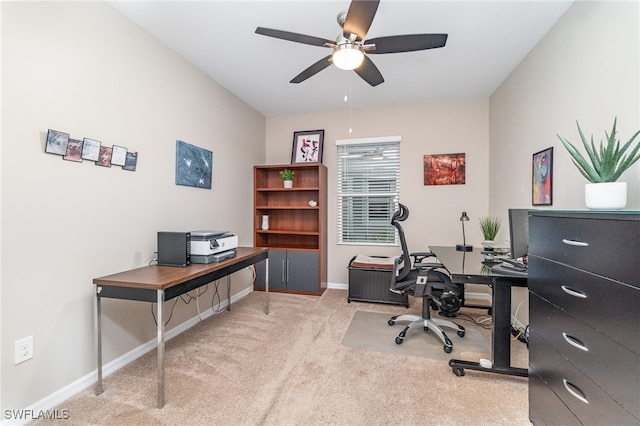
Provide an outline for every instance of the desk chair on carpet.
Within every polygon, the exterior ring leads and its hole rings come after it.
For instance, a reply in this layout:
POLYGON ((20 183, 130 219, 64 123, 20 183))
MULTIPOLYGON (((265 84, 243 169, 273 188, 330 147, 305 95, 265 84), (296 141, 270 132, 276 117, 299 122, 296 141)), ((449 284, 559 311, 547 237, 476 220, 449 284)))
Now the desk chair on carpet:
POLYGON ((449 354, 453 348, 452 342, 443 331, 442 327, 454 329, 460 337, 464 337, 466 329, 449 320, 438 318, 431 318, 430 308, 440 309, 440 315, 452 317, 461 307, 460 297, 462 293, 460 287, 452 283, 442 264, 435 262, 424 262, 427 258, 436 256, 430 252, 409 253, 403 229, 399 222, 406 220, 409 214, 408 208, 402 204, 399 204, 399 210, 394 213, 391 222, 396 228, 398 232, 402 250, 402 254, 394 263, 391 286, 391 291, 398 293, 406 293, 423 300, 422 311, 422 316, 408 314, 394 316, 387 322, 391 327, 397 322, 410 322, 395 339, 396 343, 401 344, 406 336, 407 332, 413 328, 422 327, 425 332, 430 330, 434 332, 444 344, 444 351, 449 354))

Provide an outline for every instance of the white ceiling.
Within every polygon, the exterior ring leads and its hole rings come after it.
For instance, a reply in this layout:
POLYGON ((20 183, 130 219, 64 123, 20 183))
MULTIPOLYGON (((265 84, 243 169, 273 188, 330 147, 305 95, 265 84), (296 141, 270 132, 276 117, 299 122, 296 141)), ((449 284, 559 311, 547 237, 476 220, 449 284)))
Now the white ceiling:
POLYGON ((333 40, 342 31, 336 20, 337 13, 348 9, 350 1, 217 1, 108 1, 111 5, 220 84, 267 117, 295 115, 347 108, 344 102, 345 91, 351 93, 352 108, 367 108, 486 97, 490 96, 494 91, 558 20, 573 1, 559 0, 537 1, 415 1, 381 0, 367 38, 416 33, 447 33, 449 37, 444 48, 423 51, 370 56, 386 80, 376 87, 371 87, 352 71, 343 71, 331 66, 298 85, 289 83, 291 79, 309 66, 330 53, 330 49, 297 43, 254 34, 257 26, 295 32, 333 40))

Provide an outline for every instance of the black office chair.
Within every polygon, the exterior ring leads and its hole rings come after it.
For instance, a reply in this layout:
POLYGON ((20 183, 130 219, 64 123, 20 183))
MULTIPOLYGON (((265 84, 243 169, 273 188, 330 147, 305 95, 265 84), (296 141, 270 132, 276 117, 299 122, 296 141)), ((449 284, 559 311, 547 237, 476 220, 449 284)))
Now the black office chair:
POLYGON ((400 209, 393 214, 391 222, 397 229, 402 249, 402 254, 394 263, 391 285, 390 290, 397 293, 406 293, 423 300, 422 311, 422 316, 405 314, 393 316, 388 322, 391 327, 397 322, 408 321, 409 323, 395 339, 396 344, 401 344, 406 336, 407 332, 413 328, 422 327, 425 332, 431 330, 439 337, 444 344, 444 351, 449 354, 454 346, 441 327, 453 328, 461 338, 465 336, 465 328, 449 320, 438 318, 431 318, 430 308, 438 309, 443 317, 453 317, 460 308, 462 291, 458 285, 452 283, 450 278, 443 265, 437 262, 434 254, 430 252, 409 253, 403 229, 399 222, 406 220, 409 214, 408 208, 402 204, 398 204, 400 209), (434 262, 425 262, 430 256, 434 258, 434 262))

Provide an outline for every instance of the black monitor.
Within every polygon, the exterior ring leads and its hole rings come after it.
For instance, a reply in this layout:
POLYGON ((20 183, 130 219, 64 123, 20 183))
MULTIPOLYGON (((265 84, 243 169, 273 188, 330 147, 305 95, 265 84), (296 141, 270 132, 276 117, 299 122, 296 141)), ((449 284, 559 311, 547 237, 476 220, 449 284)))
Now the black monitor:
POLYGON ((528 242, 529 238, 528 231, 528 223, 529 209, 508 209, 509 221, 510 251, 512 260, 527 256, 528 250, 528 242))

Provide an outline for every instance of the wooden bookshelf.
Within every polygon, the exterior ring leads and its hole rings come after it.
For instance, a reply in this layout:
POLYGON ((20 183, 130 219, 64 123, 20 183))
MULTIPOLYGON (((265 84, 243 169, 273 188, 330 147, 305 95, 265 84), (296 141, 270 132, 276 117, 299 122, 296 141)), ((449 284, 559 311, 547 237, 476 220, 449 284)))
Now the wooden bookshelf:
MULTIPOLYGON (((327 168, 321 164, 290 164, 288 165, 267 165, 254 167, 254 246, 259 247, 267 247, 271 249, 270 257, 276 251, 281 251, 283 265, 270 261, 270 290, 295 292, 309 294, 321 294, 326 288, 326 250, 327 244, 326 227, 327 205, 327 168), (279 172, 285 168, 295 171, 293 188, 285 188, 279 172), (269 215, 269 229, 262 230, 262 215, 269 215), (307 256, 303 261, 292 262, 293 252, 300 252, 295 256, 307 256), (309 204, 310 200, 317 202, 315 206, 309 204), (296 275, 301 278, 293 279, 289 278, 296 275), (312 269, 317 267, 317 274, 312 269)), ((256 283, 256 289, 264 288, 264 273, 261 278, 259 271, 256 283)))

